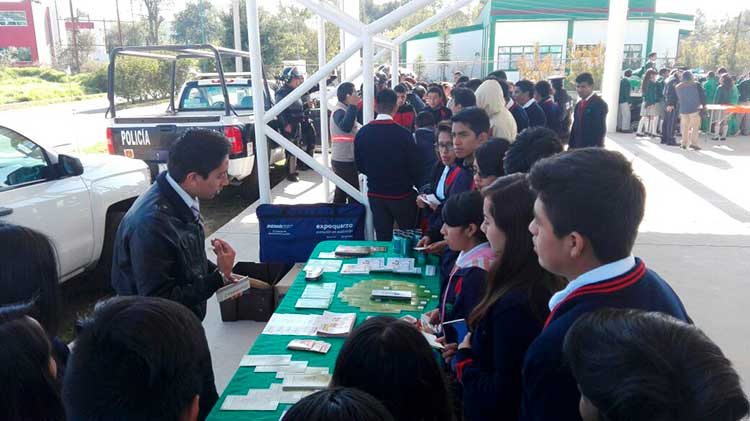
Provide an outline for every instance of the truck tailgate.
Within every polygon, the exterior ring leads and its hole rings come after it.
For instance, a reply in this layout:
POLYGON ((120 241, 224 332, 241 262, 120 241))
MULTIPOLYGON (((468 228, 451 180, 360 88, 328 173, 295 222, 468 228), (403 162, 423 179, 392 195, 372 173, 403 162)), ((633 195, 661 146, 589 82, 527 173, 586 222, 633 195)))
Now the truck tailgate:
POLYGON ((223 128, 220 116, 211 116, 195 117, 181 117, 160 118, 156 117, 116 118, 111 129, 112 143, 115 154, 152 162, 166 162, 170 145, 184 132, 192 128, 203 128, 215 130, 221 132, 223 128))

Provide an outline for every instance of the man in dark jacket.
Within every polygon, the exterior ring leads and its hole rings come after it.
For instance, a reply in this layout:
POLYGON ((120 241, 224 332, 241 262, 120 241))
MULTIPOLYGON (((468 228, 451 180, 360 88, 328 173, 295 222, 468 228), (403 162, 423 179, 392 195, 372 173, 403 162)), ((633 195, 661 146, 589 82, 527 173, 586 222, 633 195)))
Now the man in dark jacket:
POLYGON ((521 80, 515 84, 515 101, 524 108, 528 116, 529 122, 529 127, 543 126, 543 127, 547 125, 546 117, 543 110, 534 98, 534 83, 528 80, 521 80))
POLYGON ((525 129, 529 127, 529 119, 527 114, 523 107, 516 103, 511 96, 509 86, 507 81, 499 81, 503 94, 507 109, 511 112, 516 123, 517 129, 517 133, 520 134, 525 129))
POLYGON ((589 147, 603 147, 606 133, 606 116, 608 111, 608 107, 605 101, 595 94, 593 89, 594 85, 593 76, 589 73, 581 73, 576 78, 576 89, 578 94, 581 99, 575 107, 574 119, 569 142, 569 149, 589 147))
POLYGON ((573 99, 568 94, 563 85, 566 77, 557 75, 549 78, 549 79, 554 91, 553 98, 560 108, 560 118, 561 116, 560 130, 558 134, 563 145, 568 144, 569 140, 571 124, 572 118, 571 118, 573 107, 573 99))
POLYGON ((231 272, 234 265, 235 252, 230 245, 220 239, 212 240, 218 266, 208 261, 205 250, 205 235, 199 209, 199 199, 212 199, 228 182, 227 176, 229 144, 226 138, 218 132, 206 129, 194 129, 186 132, 172 145, 169 152, 168 171, 160 174, 152 185, 133 205, 123 218, 116 237, 112 269, 112 286, 118 295, 134 295, 162 297, 181 303, 192 310, 202 321, 206 312, 206 300, 231 279, 231 272))
POLYGON ((397 95, 392 89, 384 89, 376 94, 377 117, 359 130, 355 136, 354 145, 355 163, 359 172, 367 176, 369 204, 373 215, 373 222, 378 241, 391 241, 394 220, 401 229, 411 229, 415 226, 417 214, 415 186, 418 182, 419 173, 417 151, 413 136, 409 131, 396 123, 392 117, 396 110, 397 95))
POLYGON ((679 144, 675 141, 674 134, 677 117, 679 112, 678 99, 676 91, 676 87, 680 82, 680 73, 678 69, 673 69, 664 89, 664 98, 666 106, 664 120, 662 124, 661 143, 671 146, 678 146, 679 144))
MULTIPOLYGON (((298 99, 283 111, 278 116, 283 136, 297 145, 302 145, 302 123, 304 118, 305 110, 302 100, 298 99)), ((304 77, 296 67, 286 67, 282 72, 280 79, 285 84, 276 92, 275 99, 276 104, 282 100, 296 88, 304 82, 304 77)), ((288 181, 298 181, 297 157, 286 151, 286 160, 285 167, 288 181)))

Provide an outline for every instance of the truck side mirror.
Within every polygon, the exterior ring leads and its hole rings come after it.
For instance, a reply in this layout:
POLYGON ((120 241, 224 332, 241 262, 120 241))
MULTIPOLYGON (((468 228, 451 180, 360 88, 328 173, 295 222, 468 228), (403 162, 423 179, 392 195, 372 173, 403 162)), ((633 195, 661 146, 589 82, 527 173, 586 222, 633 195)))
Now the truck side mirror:
POLYGON ((62 154, 58 156, 58 163, 57 163, 59 174, 62 176, 78 176, 83 174, 83 166, 80 159, 66 155, 62 154))

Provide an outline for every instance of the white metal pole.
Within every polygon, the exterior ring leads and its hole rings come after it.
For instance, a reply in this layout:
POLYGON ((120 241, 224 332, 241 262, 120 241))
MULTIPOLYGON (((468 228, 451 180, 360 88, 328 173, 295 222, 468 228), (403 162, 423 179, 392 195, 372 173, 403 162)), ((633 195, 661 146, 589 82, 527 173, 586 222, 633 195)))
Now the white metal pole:
POLYGON ((399 81, 399 70, 398 72, 399 64, 399 53, 398 49, 391 50, 391 88, 395 88, 399 81))
POLYGON ((426 19, 394 39, 393 41, 397 46, 423 31, 429 27, 443 20, 449 16, 459 11, 459 9, 469 4, 473 0, 455 0, 455 2, 441 10, 434 15, 426 19))
MULTIPOLYGON (((297 1, 328 21, 334 23, 347 32, 353 34, 360 34, 363 24, 358 19, 351 16, 323 2, 317 2, 310 0, 297 0, 297 1)), ((346 2, 356 3, 356 1, 348 0, 346 2)), ((348 48, 349 44, 346 45, 348 48)))
MULTIPOLYGON (((327 93, 326 76, 319 83, 319 97, 320 103, 319 107, 320 117, 320 132, 323 166, 329 168, 329 138, 328 97, 327 93)), ((324 18, 320 15, 319 19, 318 40, 318 56, 319 68, 323 66, 326 62, 326 31, 324 18)), ((323 177, 324 195, 324 201, 328 203, 329 197, 329 190, 330 186, 328 178, 323 177)))
POLYGON ((265 107, 263 83, 262 60, 259 35, 259 27, 257 0, 246 0, 246 7, 249 51, 250 53, 251 77, 253 93, 253 107, 255 119, 254 127, 256 151, 255 157, 259 186, 260 204, 270 204, 270 175, 268 148, 265 130, 266 126, 263 122, 265 107))
MULTIPOLYGON (((241 44, 240 9, 240 0, 233 0, 233 20, 234 42, 234 48, 237 50, 242 50, 241 44)), ((242 57, 235 57, 235 72, 243 72, 243 66, 242 57)))
POLYGON ((627 16, 628 0, 609 0, 609 17, 606 42, 605 61, 602 85, 602 94, 609 107, 609 111, 607 117, 607 132, 615 132, 617 125, 617 108, 619 100, 619 89, 624 51, 624 39, 627 16))
POLYGON ((374 91, 374 80, 373 57, 373 45, 372 36, 364 30, 363 31, 361 40, 362 44, 363 64, 362 62, 363 76, 363 124, 366 124, 373 119, 374 91))
POLYGON ((361 48, 362 40, 359 39, 345 50, 336 55, 332 60, 320 68, 312 75, 264 114, 263 122, 268 123, 277 116, 293 102, 300 98, 303 94, 307 92, 322 79, 332 72, 350 56, 355 53, 361 48))

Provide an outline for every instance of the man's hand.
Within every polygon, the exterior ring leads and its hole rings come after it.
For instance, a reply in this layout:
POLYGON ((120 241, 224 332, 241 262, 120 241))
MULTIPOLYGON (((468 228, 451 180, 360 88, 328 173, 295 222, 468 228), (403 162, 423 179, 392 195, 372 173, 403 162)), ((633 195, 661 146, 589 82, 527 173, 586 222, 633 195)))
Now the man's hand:
POLYGON ((292 130, 292 125, 287 123, 284 127, 284 129, 285 133, 290 134, 291 134, 292 130))
POLYGON ((422 200, 422 195, 418 195, 420 196, 417 196, 416 201, 417 207, 421 209, 425 208, 427 205, 427 203, 426 202, 422 200))
POLYGON ((213 250, 217 257, 217 265, 220 272, 224 275, 226 279, 232 279, 231 275, 235 260, 236 254, 235 250, 226 242, 220 239, 215 239, 211 241, 213 250))
POLYGON ((439 309, 435 309, 425 313, 429 318, 431 324, 436 325, 439 323, 440 314, 439 313, 439 309))
POLYGON ((431 242, 430 237, 428 236, 424 236, 418 241, 417 246, 418 247, 427 247, 431 242))
POLYGON ((445 337, 441 337, 436 339, 437 342, 444 344, 445 348, 442 353, 442 356, 446 364, 450 364, 450 362, 456 353, 457 351, 458 345, 454 343, 445 344, 445 337))

